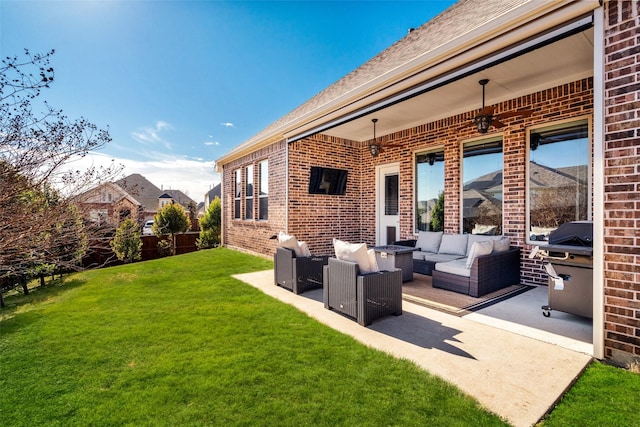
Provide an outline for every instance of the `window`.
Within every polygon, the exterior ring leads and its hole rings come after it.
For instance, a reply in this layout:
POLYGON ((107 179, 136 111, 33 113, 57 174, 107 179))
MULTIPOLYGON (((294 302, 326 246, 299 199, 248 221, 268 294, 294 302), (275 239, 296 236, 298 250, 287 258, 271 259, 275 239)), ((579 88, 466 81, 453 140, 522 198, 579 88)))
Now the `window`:
POLYGON ((434 152, 424 153, 416 155, 416 182, 415 227, 416 231, 442 231, 444 228, 444 154, 441 150, 440 152, 434 152))
POLYGON ((107 214, 108 214, 106 209, 95 209, 90 211, 90 220, 98 225, 101 225, 106 224, 107 220, 107 214))
POLYGON ((234 219, 241 219, 241 198, 242 184, 241 173, 240 168, 234 172, 234 219))
POLYGON ((503 162, 502 139, 485 140, 463 146, 462 170, 463 178, 462 225, 463 233, 476 234, 488 234, 497 235, 502 234, 502 222, 503 162))
POLYGON ((529 227, 529 240, 534 241, 547 241, 549 232, 566 222, 590 219, 590 147, 588 135, 588 120, 557 126, 552 126, 530 130, 529 137, 528 198, 527 222, 529 227))
POLYGON ((268 218, 268 161, 264 160, 258 164, 259 172, 259 180, 258 184, 259 188, 258 219, 261 220, 267 220, 268 218))
POLYGON ((253 179, 254 181, 253 172, 253 165, 248 165, 245 169, 245 219, 249 220, 253 219, 254 215, 253 196, 253 179))
POLYGON ((384 178, 385 184, 385 215, 399 215, 399 185, 398 174, 397 173, 390 175, 386 175, 384 178))

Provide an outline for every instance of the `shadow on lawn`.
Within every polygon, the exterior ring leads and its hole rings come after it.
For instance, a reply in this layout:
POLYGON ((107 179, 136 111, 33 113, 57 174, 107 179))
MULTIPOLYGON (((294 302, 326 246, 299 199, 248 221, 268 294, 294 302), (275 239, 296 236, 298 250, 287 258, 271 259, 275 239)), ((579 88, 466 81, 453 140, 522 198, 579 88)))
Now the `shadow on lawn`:
MULTIPOLYGON (((20 287, 4 295, 5 307, 0 308, 0 322, 3 322, 15 316, 17 312, 22 312, 22 309, 29 305, 36 306, 60 295, 85 283, 83 280, 72 279, 70 280, 58 279, 45 284, 44 286, 40 285, 33 287, 29 287, 29 293, 25 295, 20 287)), ((7 331, 3 328, 3 333, 7 331)))

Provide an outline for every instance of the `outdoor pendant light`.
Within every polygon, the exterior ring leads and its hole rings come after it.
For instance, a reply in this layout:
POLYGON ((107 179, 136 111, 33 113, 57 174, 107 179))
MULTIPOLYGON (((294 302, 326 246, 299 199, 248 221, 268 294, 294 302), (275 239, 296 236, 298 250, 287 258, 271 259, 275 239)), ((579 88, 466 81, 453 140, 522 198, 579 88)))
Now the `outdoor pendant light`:
POLYGON ((379 155, 380 151, 380 145, 376 143, 376 122, 378 121, 377 117, 372 119, 373 125, 373 139, 371 143, 369 145, 369 150, 372 156, 372 157, 376 157, 379 155))

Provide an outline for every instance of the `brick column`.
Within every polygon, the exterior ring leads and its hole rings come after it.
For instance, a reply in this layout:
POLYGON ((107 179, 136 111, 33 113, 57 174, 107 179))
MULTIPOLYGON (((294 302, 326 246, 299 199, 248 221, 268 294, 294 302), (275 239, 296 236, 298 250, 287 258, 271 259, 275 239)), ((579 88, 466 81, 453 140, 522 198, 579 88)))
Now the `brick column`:
POLYGON ((608 1, 604 3, 605 48, 604 103, 605 123, 604 146, 604 249, 605 357, 623 365, 640 358, 640 95, 640 1, 608 1))

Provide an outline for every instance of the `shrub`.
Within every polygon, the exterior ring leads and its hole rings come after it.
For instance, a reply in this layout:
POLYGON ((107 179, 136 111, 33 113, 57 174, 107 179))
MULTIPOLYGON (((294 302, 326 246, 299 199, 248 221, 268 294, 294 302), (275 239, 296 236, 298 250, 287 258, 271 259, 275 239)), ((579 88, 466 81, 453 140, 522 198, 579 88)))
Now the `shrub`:
POLYGON ((204 249, 216 247, 220 244, 221 216, 221 198, 215 197, 208 207, 207 211, 201 219, 200 224, 201 230, 200 235, 196 242, 198 249, 204 249))
POLYGON ((130 263, 141 258, 142 241, 140 237, 140 232, 139 225, 130 218, 128 218, 122 222, 116 231, 115 237, 110 241, 110 245, 113 251, 116 255, 118 259, 126 263, 130 263))

